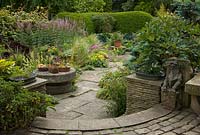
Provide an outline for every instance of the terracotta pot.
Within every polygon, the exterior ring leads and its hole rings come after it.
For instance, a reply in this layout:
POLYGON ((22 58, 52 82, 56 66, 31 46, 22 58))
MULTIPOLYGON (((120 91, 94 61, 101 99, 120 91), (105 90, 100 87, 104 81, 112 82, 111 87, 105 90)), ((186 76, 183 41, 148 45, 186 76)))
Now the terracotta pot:
POLYGON ((48 68, 46 67, 38 67, 38 71, 43 72, 48 71, 48 68))
POLYGON ((59 72, 69 72, 70 71, 70 67, 59 67, 59 72))
POLYGON ((115 42, 114 40, 114 46, 118 48, 122 46, 122 44, 120 40, 116 40, 115 42))
POLYGON ((49 70, 49 72, 54 74, 59 73, 59 71, 58 66, 54 65, 49 65, 48 72, 49 70))

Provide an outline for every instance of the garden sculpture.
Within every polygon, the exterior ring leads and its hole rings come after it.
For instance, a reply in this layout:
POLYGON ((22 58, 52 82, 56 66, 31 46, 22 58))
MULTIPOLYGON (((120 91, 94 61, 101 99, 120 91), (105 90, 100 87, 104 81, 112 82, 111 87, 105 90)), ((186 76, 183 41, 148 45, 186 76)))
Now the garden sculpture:
POLYGON ((162 91, 168 91, 177 92, 179 87, 181 86, 182 80, 182 74, 180 69, 180 65, 179 67, 177 59, 173 58, 175 59, 167 61, 166 66, 167 66, 166 75, 164 82, 161 88, 162 91))
POLYGON ((182 96, 182 86, 181 88, 183 81, 183 75, 182 73, 180 64, 177 58, 173 57, 174 58, 170 58, 166 63, 166 75, 165 79, 161 88, 161 104, 167 109, 173 110, 174 109, 178 107, 179 109, 182 105, 181 106, 182 96))

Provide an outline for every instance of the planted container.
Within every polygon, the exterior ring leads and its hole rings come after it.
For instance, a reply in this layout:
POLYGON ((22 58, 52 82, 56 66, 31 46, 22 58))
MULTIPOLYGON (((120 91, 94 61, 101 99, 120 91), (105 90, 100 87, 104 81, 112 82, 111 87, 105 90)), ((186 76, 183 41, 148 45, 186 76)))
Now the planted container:
POLYGON ((69 72, 70 71, 70 67, 66 66, 62 67, 59 67, 59 72, 69 72))
POLYGON ((48 70, 49 72, 54 74, 59 73, 59 69, 57 65, 51 64, 53 65, 49 65, 48 70))

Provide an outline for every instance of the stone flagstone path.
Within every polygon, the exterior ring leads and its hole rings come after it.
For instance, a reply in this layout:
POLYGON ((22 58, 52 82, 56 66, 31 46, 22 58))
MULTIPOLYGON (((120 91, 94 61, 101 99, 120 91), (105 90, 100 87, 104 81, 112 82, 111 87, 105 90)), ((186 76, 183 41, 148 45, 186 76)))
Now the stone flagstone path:
POLYGON ((99 90, 98 83, 104 74, 109 71, 113 71, 117 70, 117 67, 122 67, 122 63, 110 63, 109 68, 97 68, 93 71, 84 71, 82 75, 80 77, 76 85, 77 85, 77 90, 74 92, 69 93, 60 95, 55 95, 55 97, 59 100, 59 104, 55 107, 56 111, 52 110, 48 111, 47 114, 47 118, 62 119, 66 120, 87 119, 100 119, 107 118, 111 117, 107 114, 106 109, 106 101, 104 100, 97 99, 96 96, 97 91, 99 90))

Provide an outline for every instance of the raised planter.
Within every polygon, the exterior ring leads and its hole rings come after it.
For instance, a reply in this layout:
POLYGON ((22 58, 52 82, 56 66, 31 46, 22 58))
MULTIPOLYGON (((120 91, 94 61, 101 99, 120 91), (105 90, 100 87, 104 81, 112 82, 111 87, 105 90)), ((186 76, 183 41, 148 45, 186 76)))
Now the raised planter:
POLYGON ((136 74, 133 74, 126 77, 127 83, 127 88, 126 95, 127 99, 126 106, 126 114, 129 114, 142 111, 152 107, 153 106, 160 103, 160 89, 162 82, 163 81, 155 81, 143 79, 136 77, 136 74))
POLYGON ((159 75, 149 74, 137 71, 136 73, 136 77, 141 78, 139 79, 153 80, 160 80, 164 79, 164 74, 157 74, 159 75))
POLYGON ((73 91, 72 84, 72 82, 76 75, 76 73, 75 69, 72 68, 69 72, 60 72, 55 74, 47 72, 39 72, 38 70, 37 75, 37 77, 42 78, 47 80, 46 89, 47 87, 47 93, 52 95, 61 94, 73 91))
POLYGON ((26 76, 19 76, 8 78, 12 81, 19 82, 21 81, 23 84, 24 85, 30 84, 36 81, 36 75, 37 77, 36 73, 31 73, 30 75, 26 76))

